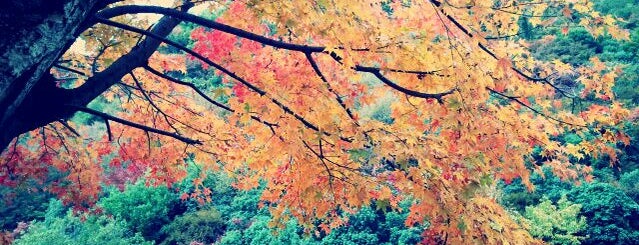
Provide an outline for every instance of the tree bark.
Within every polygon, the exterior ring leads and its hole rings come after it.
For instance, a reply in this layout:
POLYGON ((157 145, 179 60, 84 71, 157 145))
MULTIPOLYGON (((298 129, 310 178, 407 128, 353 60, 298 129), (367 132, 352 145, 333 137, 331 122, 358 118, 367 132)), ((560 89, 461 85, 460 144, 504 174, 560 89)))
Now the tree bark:
MULTIPOLYGON (((10 141, 24 130, 25 123, 24 118, 16 118, 17 111, 26 103, 33 103, 40 99, 45 104, 65 93, 55 93, 60 89, 55 87, 53 79, 48 73, 49 69, 65 50, 75 39, 79 33, 81 27, 93 12, 98 0, 37 0, 31 1, 11 0, 0 3, 0 36, 4 37, 0 41, 0 67, 0 149, 4 149, 10 141), (38 85, 42 85, 42 89, 52 89, 49 96, 42 98, 28 98, 38 85)), ((48 113, 44 110, 30 111, 31 114, 48 113)))
MULTIPOLYGON (((75 89, 64 89, 56 86, 55 79, 48 71, 70 46, 83 30, 91 26, 94 20, 93 15, 115 0, 48 0, 30 1, 29 5, 20 0, 13 0, 0 4, 0 36, 9 38, 0 40, 0 72, 0 143, 0 151, 4 150, 13 139, 21 134, 46 125, 57 120, 70 118, 76 111, 78 107, 84 107, 135 68, 145 66, 149 58, 162 42, 151 38, 146 38, 129 52, 123 55, 110 66, 88 78, 83 85, 75 89), (33 9, 41 12, 26 14, 33 9)), ((160 36, 167 36, 180 21, 169 17, 163 17, 150 31, 160 36)))

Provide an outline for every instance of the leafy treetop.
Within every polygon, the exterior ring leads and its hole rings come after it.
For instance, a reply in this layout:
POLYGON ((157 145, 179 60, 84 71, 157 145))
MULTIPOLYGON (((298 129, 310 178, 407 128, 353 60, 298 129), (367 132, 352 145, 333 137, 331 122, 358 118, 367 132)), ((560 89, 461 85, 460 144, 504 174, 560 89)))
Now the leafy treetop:
MULTIPOLYGON (((414 225, 428 220, 430 227, 425 234, 433 241, 456 243, 461 240, 476 240, 492 243, 535 243, 531 236, 514 222, 494 199, 495 180, 511 181, 519 177, 532 190, 529 179, 532 150, 540 148, 544 161, 534 164, 550 166, 561 179, 589 179, 591 168, 569 162, 571 157, 608 155, 615 162, 614 142, 629 140, 618 126, 630 113, 615 101, 611 89, 618 71, 595 58, 583 66, 573 66, 560 61, 544 62, 531 58, 526 42, 517 38, 519 18, 524 17, 539 28, 584 28, 594 36, 607 35, 624 39, 628 34, 614 26, 616 19, 596 13, 589 1, 573 0, 544 2, 515 0, 389 1, 199 1, 167 7, 133 5, 123 0, 95 13, 96 23, 81 34, 76 45, 62 56, 68 66, 58 65, 51 70, 73 97, 64 106, 71 110, 91 114, 104 123, 80 124, 65 121, 53 122, 13 141, 3 152, 0 183, 12 186, 27 178, 44 178, 49 167, 68 173, 67 178, 49 189, 66 200, 85 207, 96 201, 102 183, 119 178, 136 178, 146 173, 152 183, 174 183, 186 177, 184 158, 193 159, 207 169, 227 172, 236 179, 235 187, 249 189, 265 183, 262 204, 269 207, 279 226, 293 215, 311 231, 318 224, 325 232, 344 223, 346 215, 371 202, 394 208, 405 198, 413 199, 406 225, 414 225), (181 21, 195 23, 195 29, 179 27, 172 32, 190 31, 188 45, 166 37, 181 21), (598 137, 575 144, 560 144, 554 137, 567 131, 584 138, 592 133, 598 137), (392 121, 380 121, 363 112, 366 107, 388 107, 392 121), (572 111, 564 102, 598 98, 584 111, 572 111), (102 111, 79 97, 93 95, 109 106, 102 111), (214 13, 215 18, 203 18, 186 11, 190 8, 214 13), (144 13, 161 14, 162 18, 150 28, 144 13), (198 69, 212 71, 208 77, 190 77, 189 72, 198 69), (573 74, 580 85, 567 86, 560 79, 573 74), (222 86, 201 85, 221 76, 222 86), (171 47, 172 52, 157 52, 160 43, 171 47)), ((204 201, 211 200, 209 189, 200 188, 189 197, 204 201)))

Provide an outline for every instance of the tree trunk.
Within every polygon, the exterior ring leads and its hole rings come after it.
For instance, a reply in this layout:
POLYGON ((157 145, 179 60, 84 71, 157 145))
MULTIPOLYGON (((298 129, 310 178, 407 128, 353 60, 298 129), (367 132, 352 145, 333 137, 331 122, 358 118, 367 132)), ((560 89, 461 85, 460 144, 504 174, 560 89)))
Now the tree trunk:
MULTIPOLYGON (((84 107, 135 68, 144 66, 162 42, 153 38, 145 38, 127 53, 123 54, 107 68, 92 75, 80 87, 73 89, 64 89, 56 86, 55 79, 48 71, 82 32, 94 24, 92 16, 97 12, 116 0, 31 0, 28 4, 20 0, 11 0, 0 4, 0 37, 8 37, 0 40, 0 102, 0 152, 4 150, 13 139, 21 134, 46 125, 54 121, 71 117, 78 107, 84 107)), ((181 21, 165 16, 154 25, 150 32, 157 36, 166 37, 181 21)), ((183 5, 184 12, 192 5, 183 5)))
POLYGON ((57 88, 52 77, 48 73, 50 68, 54 63, 77 37, 86 21, 93 13, 98 0, 34 0, 30 1, 16 0, 0 2, 0 59, 0 112, 0 149, 5 149, 12 139, 36 125, 32 120, 40 118, 50 118, 54 113, 48 105, 55 104, 52 100, 64 95, 63 89, 57 88), (35 109, 34 105, 43 105, 40 109, 24 112, 21 108, 35 109), (33 96, 35 91, 41 91, 35 95, 44 97, 33 96))

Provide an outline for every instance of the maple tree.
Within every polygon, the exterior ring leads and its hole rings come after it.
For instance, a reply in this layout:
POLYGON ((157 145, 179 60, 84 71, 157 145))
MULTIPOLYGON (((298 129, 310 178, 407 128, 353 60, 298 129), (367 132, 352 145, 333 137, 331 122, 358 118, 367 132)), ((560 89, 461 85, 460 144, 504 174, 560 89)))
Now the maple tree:
MULTIPOLYGON (((174 183, 186 177, 185 157, 198 162, 203 168, 226 172, 236 179, 235 187, 249 189, 265 184, 262 200, 281 226, 288 217, 296 217, 310 232, 317 224, 324 232, 346 223, 344 216, 373 201, 396 209, 402 199, 413 199, 406 225, 430 223, 423 235, 432 242, 482 241, 490 243, 536 243, 495 200, 495 180, 511 181, 519 177, 532 190, 528 177, 534 166, 547 165, 562 179, 589 180, 591 168, 570 162, 570 158, 606 155, 615 162, 614 142, 629 142, 619 125, 630 113, 615 101, 611 88, 619 71, 594 58, 586 65, 577 67, 557 61, 545 62, 533 59, 524 40, 517 39, 519 18, 525 16, 539 28, 559 28, 564 32, 579 25, 595 36, 606 35, 626 39, 628 34, 614 25, 617 19, 597 13, 588 1, 437 1, 196 1, 162 6, 144 6, 122 1, 57 1, 66 17, 61 23, 44 18, 43 25, 52 22, 68 29, 63 38, 45 38, 41 52, 30 54, 23 44, 34 40, 33 34, 18 37, 22 42, 3 42, 2 47, 16 46, 18 51, 4 51, 10 65, 3 69, 2 97, 0 185, 15 185, 28 178, 45 179, 51 168, 67 174, 65 179, 51 185, 50 191, 83 208, 96 202, 101 184, 119 178, 136 178, 146 174, 151 183, 174 183), (181 32, 180 22, 189 22, 198 26, 189 32, 189 46, 168 38, 172 32, 181 32), (67 120, 77 112, 93 115, 102 123, 79 125, 67 120), (560 144, 554 136, 567 132, 591 139, 577 144, 560 144), (377 120, 365 110, 382 107, 390 110, 391 121, 377 120), (97 98, 117 106, 107 113, 87 106, 97 98), (573 100, 591 100, 589 107, 579 112, 563 104, 573 100), (222 86, 204 87, 193 81, 222 77, 222 86), (210 72, 208 77, 189 77, 188 70, 198 66, 210 72), (533 149, 540 149, 544 162, 530 165, 533 149), (213 19, 192 14, 195 8, 220 15, 213 19), (578 87, 560 83, 565 76, 577 76, 578 87), (155 24, 140 14, 163 15, 155 24), (107 178, 105 169, 127 175, 107 178), (159 52, 165 45, 175 51, 159 52)), ((211 189, 199 188, 185 197, 210 202, 211 189)), ((37 32, 55 36, 50 29, 40 26, 37 32)), ((201 177, 194 184, 201 187, 201 177)))

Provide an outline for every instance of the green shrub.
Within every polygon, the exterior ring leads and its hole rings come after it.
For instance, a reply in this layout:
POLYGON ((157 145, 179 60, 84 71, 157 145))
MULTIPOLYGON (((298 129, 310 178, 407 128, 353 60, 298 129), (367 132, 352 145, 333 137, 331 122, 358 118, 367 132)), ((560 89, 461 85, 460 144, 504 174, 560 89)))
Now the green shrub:
POLYGON ((536 206, 527 206, 524 217, 529 220, 530 226, 529 232, 534 236, 552 244, 578 244, 585 238, 575 235, 586 227, 586 221, 584 216, 577 218, 582 205, 574 204, 566 199, 566 196, 562 196, 557 202, 556 207, 549 199, 545 199, 536 206))
POLYGON ((271 220, 271 217, 266 215, 260 215, 253 218, 252 222, 248 228, 243 230, 233 230, 226 233, 220 241, 219 245, 238 245, 242 244, 251 245, 268 245, 291 244, 296 244, 300 245, 307 244, 315 244, 317 243, 302 234, 301 228, 297 223, 295 219, 291 219, 286 223, 284 228, 279 230, 275 230, 268 225, 271 220))
POLYGON ((162 240, 160 229, 177 215, 182 213, 184 209, 180 204, 178 196, 165 186, 160 186, 154 187, 145 185, 144 181, 140 181, 133 185, 127 185, 125 191, 120 191, 116 189, 111 189, 106 197, 101 199, 97 205, 102 208, 106 214, 114 216, 115 218, 127 221, 133 231, 139 232, 148 240, 162 240))
POLYGON ((48 201, 53 195, 47 192, 41 191, 37 191, 35 192, 27 190, 29 188, 15 188, 3 186, 0 186, 0 230, 11 230, 15 228, 18 222, 25 222, 37 219, 43 219, 47 206, 48 201))
MULTIPOLYGON (((363 208, 353 215, 349 217, 347 224, 334 230, 329 234, 321 239, 321 244, 416 244, 422 240, 421 234, 427 225, 420 225, 413 227, 406 227, 405 223, 408 213, 388 210, 377 209, 375 205, 363 208)), ((400 207, 404 210, 408 210, 410 203, 409 201, 400 203, 400 207)))
POLYGON ((172 222, 164 226, 161 231, 166 235, 166 239, 161 244, 189 244, 194 241, 209 244, 214 242, 226 231, 226 225, 219 212, 214 209, 206 209, 198 211, 187 213, 181 216, 176 217, 172 222))
POLYGON ((58 245, 80 244, 107 245, 152 244, 152 242, 146 242, 139 233, 133 234, 127 227, 126 222, 105 216, 83 216, 86 220, 73 214, 71 210, 66 209, 59 200, 52 199, 44 221, 34 221, 24 233, 13 243, 17 245, 29 244, 58 245))
POLYGON ((618 188, 606 183, 593 183, 585 184, 572 190, 568 195, 568 199, 577 204, 582 205, 581 214, 586 217, 588 226, 583 232, 577 233, 587 237, 582 244, 636 244, 639 239, 639 205, 618 188))
POLYGON ((531 175, 530 180, 535 186, 535 190, 533 192, 529 192, 526 187, 522 184, 521 179, 516 179, 511 184, 503 185, 503 195, 501 198, 501 203, 508 207, 513 208, 521 213, 525 213, 525 207, 537 205, 545 195, 550 201, 556 202, 574 186, 571 183, 563 181, 552 173, 549 167, 542 167, 543 176, 536 172, 531 175))
POLYGON ((631 172, 626 173, 622 175, 619 181, 620 186, 623 191, 631 198, 636 202, 639 202, 639 169, 631 172))

